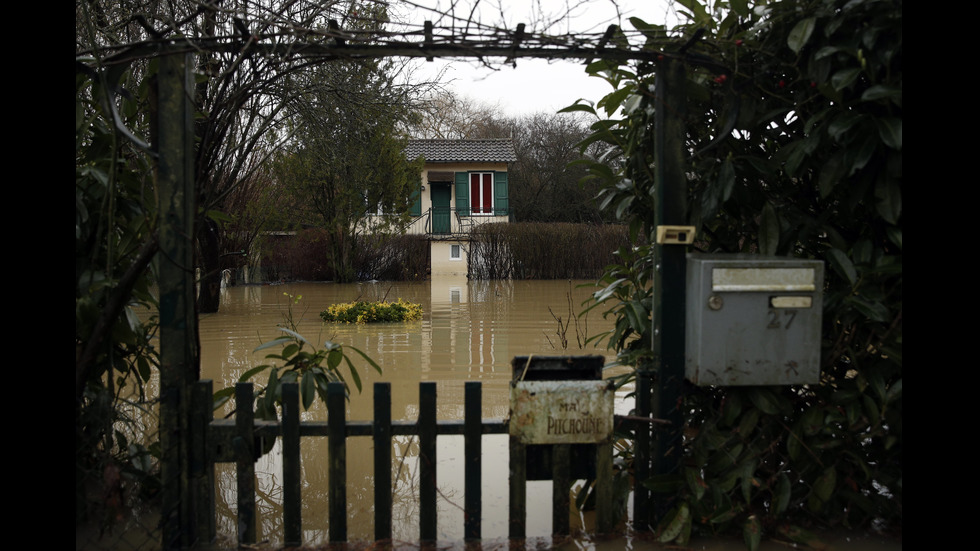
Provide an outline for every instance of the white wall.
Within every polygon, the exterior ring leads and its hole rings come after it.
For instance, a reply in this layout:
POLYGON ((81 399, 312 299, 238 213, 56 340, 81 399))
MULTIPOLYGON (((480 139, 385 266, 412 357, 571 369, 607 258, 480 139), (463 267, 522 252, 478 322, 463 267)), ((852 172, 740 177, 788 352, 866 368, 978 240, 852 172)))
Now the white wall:
POLYGON ((467 256, 468 242, 455 240, 448 241, 431 241, 430 247, 431 261, 431 276, 466 276, 467 272, 467 256), (460 258, 456 260, 451 259, 451 251, 453 245, 459 246, 460 258))

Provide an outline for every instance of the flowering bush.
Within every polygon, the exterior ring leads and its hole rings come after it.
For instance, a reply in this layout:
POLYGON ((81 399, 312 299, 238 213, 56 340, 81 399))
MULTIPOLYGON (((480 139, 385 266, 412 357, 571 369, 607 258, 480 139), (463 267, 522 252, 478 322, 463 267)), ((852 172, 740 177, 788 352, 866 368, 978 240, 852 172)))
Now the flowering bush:
POLYGON ((397 302, 389 302, 383 301, 371 302, 361 301, 350 303, 335 304, 320 313, 320 317, 327 322, 358 323, 396 322, 420 320, 422 316, 422 308, 420 304, 405 302, 398 298, 397 302))

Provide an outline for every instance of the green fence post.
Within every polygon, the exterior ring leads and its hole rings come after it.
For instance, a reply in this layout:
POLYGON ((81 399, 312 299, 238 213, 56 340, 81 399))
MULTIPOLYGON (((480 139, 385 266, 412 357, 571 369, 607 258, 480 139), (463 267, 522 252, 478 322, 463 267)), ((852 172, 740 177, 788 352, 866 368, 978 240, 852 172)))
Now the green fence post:
POLYGON ((255 467, 255 433, 254 412, 252 408, 254 397, 253 383, 236 383, 235 390, 236 411, 235 416, 236 435, 233 440, 236 462, 237 499, 238 515, 238 544, 251 544, 256 542, 255 467))
POLYGON ((346 390, 344 384, 339 382, 330 382, 328 386, 328 414, 329 494, 328 498, 329 532, 329 542, 334 543, 347 542, 346 465, 346 390))
POLYGON ((420 446, 419 453, 420 489, 420 539, 424 542, 435 541, 437 537, 437 510, 436 497, 437 493, 436 454, 436 439, 437 435, 436 416, 436 384, 432 382, 421 382, 419 386, 420 394, 418 429, 420 446))
POLYGON ((284 542, 286 546, 299 546, 302 542, 301 464, 299 383, 284 383, 282 387, 282 448, 283 464, 282 468, 283 484, 283 510, 284 542))
POLYGON ((386 382, 374 384, 374 421, 373 425, 375 486, 374 490, 375 506, 375 540, 390 540, 392 536, 392 511, 393 507, 392 492, 392 440, 391 417, 391 383, 386 382))
POLYGON ((464 387, 464 479, 464 540, 476 540, 481 538, 482 492, 482 387, 480 382, 468 381, 464 387))
POLYGON ((194 503, 194 523, 196 527, 196 541, 207 543, 213 542, 216 536, 215 479, 213 457, 211 447, 210 424, 213 419, 213 383, 209 380, 196 382, 192 388, 191 460, 190 465, 190 475, 192 483, 192 492, 194 503))

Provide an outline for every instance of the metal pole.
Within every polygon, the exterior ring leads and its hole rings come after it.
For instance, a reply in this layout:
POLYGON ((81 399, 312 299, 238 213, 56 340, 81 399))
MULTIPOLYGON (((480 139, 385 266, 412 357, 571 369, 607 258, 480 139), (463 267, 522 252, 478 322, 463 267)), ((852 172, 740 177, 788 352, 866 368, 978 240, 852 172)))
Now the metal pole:
POLYGON ((190 88, 192 82, 189 57, 182 54, 161 57, 159 70, 158 129, 156 148, 159 156, 157 170, 159 253, 157 258, 160 294, 160 419, 162 498, 161 536, 163 549, 189 548, 197 538, 189 469, 190 432, 189 428, 190 386, 198 377, 197 325, 194 298, 194 248, 193 244, 195 207, 192 111, 190 88))
MULTIPOLYGON (((651 408, 654 416, 671 422, 670 427, 657 433, 652 456, 654 477, 676 473, 680 465, 683 423, 681 404, 685 365, 685 340, 686 246, 656 243, 654 247, 655 270, 654 279, 653 345, 655 378, 651 408)), ((658 61, 655 95, 655 193, 657 225, 685 225, 687 221, 687 193, 684 150, 685 138, 684 116, 686 75, 683 62, 671 58, 658 61)), ((672 496, 654 496, 654 514, 659 521, 672 507, 672 496)))

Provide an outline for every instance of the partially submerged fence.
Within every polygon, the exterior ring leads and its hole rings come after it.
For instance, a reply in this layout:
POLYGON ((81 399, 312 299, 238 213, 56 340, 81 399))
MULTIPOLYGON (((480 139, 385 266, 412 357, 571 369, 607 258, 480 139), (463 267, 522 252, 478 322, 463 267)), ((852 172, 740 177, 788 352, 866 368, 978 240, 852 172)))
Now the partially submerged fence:
MULTIPOLYGON (((347 542, 346 439, 365 436, 374 440, 374 533, 376 541, 392 539, 392 438, 396 436, 416 436, 419 442, 419 468, 420 542, 437 540, 436 439, 443 434, 464 436, 464 537, 468 540, 482 539, 482 498, 481 493, 482 435, 508 434, 508 420, 482 420, 482 387, 480 382, 465 382, 464 420, 436 420, 436 384, 422 381, 419 388, 419 415, 416 421, 391 421, 391 383, 374 383, 374 419, 370 421, 346 420, 346 393, 342 382, 328 385, 327 422, 301 422, 298 383, 282 385, 282 422, 255 420, 251 406, 254 400, 252 383, 236 384, 236 403, 250 406, 238 408, 234 419, 214 420, 211 413, 211 381, 202 381, 196 385, 192 402, 195 413, 194 442, 190 468, 198 499, 199 537, 213 540, 216 536, 214 463, 233 462, 237 465, 238 542, 249 543, 256 541, 255 463, 264 448, 277 438, 282 438, 282 480, 284 545, 302 545, 300 438, 327 437, 329 458, 328 535, 330 542, 347 542)), ((527 447, 510 438, 509 517, 508 537, 518 539, 526 537, 527 447)), ((552 460, 554 512, 552 532, 557 535, 569 534, 570 445, 564 444, 553 446, 552 460)), ((615 523, 612 507, 612 442, 598 445, 596 459, 597 532, 610 533, 615 523)))

